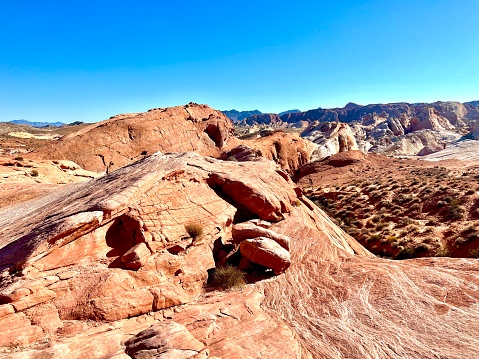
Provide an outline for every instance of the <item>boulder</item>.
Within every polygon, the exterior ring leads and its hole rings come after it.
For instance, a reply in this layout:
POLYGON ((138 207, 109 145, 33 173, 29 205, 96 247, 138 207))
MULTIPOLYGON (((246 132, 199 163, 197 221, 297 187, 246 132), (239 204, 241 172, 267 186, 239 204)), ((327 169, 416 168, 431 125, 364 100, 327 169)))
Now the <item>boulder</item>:
POLYGON ((134 246, 123 255, 121 259, 122 261, 128 269, 137 270, 146 264, 151 253, 145 242, 141 242, 134 246))
POLYGON ((271 230, 264 228, 258 226, 253 223, 249 222, 245 222, 234 225, 232 231, 232 235, 233 243, 238 244, 244 240, 256 238, 263 237, 271 239, 277 243, 282 247, 287 250, 289 250, 290 242, 290 238, 286 236, 277 233, 271 230))
POLYGON ((276 275, 283 273, 291 264, 291 260, 289 252, 272 239, 264 237, 258 237, 260 238, 248 239, 241 242, 240 247, 241 255, 250 261, 254 263, 262 265, 273 270, 276 275))
POLYGON ((195 355, 205 348, 205 345, 198 340, 190 333, 186 327, 180 324, 171 322, 157 324, 139 333, 125 343, 126 349, 126 353, 135 359, 162 357, 169 358, 187 358, 195 355))

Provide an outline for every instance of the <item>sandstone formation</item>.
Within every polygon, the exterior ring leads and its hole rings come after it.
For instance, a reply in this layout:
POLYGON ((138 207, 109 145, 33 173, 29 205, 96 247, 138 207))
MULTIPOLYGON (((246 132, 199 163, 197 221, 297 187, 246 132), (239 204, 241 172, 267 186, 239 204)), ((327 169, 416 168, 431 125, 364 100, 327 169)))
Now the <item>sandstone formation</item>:
POLYGON ((85 181, 99 176, 99 174, 94 172, 84 170, 78 165, 70 161, 41 161, 27 160, 19 156, 12 156, 6 157, 0 156, 0 207, 3 207, 31 199, 50 192, 61 187, 62 185, 85 181))
MULTIPOLYGON (((98 179, 61 190, 46 197, 9 208, 0 213, 0 234, 2 279, 0 297, 3 331, 2 346, 28 346, 41 340, 48 340, 70 348, 74 343, 65 344, 64 327, 69 326, 69 336, 80 336, 84 329, 93 329, 88 323, 98 321, 116 322, 189 302, 201 292, 207 278, 207 270, 215 266, 214 257, 231 239, 231 226, 238 221, 254 218, 275 222, 283 220, 294 208, 297 198, 292 182, 284 174, 280 176, 274 162, 240 163, 217 161, 194 154, 157 154, 98 179), (192 239, 184 227, 192 221, 204 227, 204 234, 192 239), (40 318, 52 318, 44 322, 40 318)), ((338 244, 353 253, 345 240, 338 244)), ((89 356, 79 349, 76 357, 89 356)), ((119 348, 119 340, 112 348, 119 348)))
POLYGON ((311 157, 316 160, 342 152, 352 150, 357 150, 359 149, 357 145, 356 140, 349 126, 338 122, 328 122, 324 123, 314 122, 305 130, 300 135, 318 145, 311 157))
POLYGON ((479 356, 479 328, 474 324, 479 318, 479 267, 477 260, 444 258, 393 262, 375 257, 339 228, 320 210, 271 162, 232 162, 204 158, 196 154, 162 154, 158 153, 97 179, 64 188, 46 197, 0 211, 0 266, 1 270, 0 319, 3 331, 0 356, 11 358, 124 358, 165 357, 226 358, 323 358, 360 357, 460 358, 479 356), (288 245, 291 266, 282 274, 265 281, 254 279, 243 290, 232 292, 203 292, 209 269, 214 268, 219 252, 231 250, 233 243, 265 242, 281 251, 288 245), (192 237, 184 226, 193 222, 203 226, 203 235, 192 237))
MULTIPOLYGON (((398 155, 417 155, 421 156, 442 150, 446 146, 452 145, 470 132, 474 138, 476 132, 473 127, 479 118, 479 108, 476 101, 465 103, 451 101, 447 102, 438 101, 433 103, 419 103, 413 104, 403 103, 375 104, 363 106, 351 103, 347 104, 344 108, 318 109, 301 112, 285 113, 277 117, 273 114, 252 116, 243 120, 243 127, 249 123, 265 127, 287 129, 301 128, 304 123, 317 127, 318 124, 339 122, 348 125, 351 129, 350 137, 354 137, 358 149, 365 152, 384 153, 398 155)), ((318 143, 317 134, 311 133, 311 128, 307 128, 302 135, 306 138, 318 143)), ((321 151, 330 154, 336 153, 328 146, 321 151)), ((327 136, 319 141, 327 141, 327 136)), ((322 130, 323 134, 328 131, 322 130)), ((243 132, 247 131, 242 127, 243 132)), ((320 154, 317 159, 321 158, 320 154)))
POLYGON ((278 243, 271 239, 266 237, 257 237, 259 238, 247 239, 241 242, 240 247, 241 255, 253 263, 257 263, 273 270, 276 275, 284 273, 291 263, 290 254, 285 248, 281 247, 278 243))
POLYGON ((298 134, 291 134, 280 131, 262 131, 257 139, 243 140, 241 145, 221 155, 223 159, 234 159, 238 161, 255 161, 262 160, 263 158, 274 161, 281 166, 282 169, 291 174, 299 168, 307 163, 311 160, 312 155, 318 146, 306 139, 301 138, 298 134))
POLYGON ((247 125, 264 124, 270 124, 279 126, 283 123, 279 115, 275 114, 270 114, 264 113, 266 114, 254 114, 244 119, 238 123, 238 125, 243 126, 247 125))
POLYGON ((204 155, 217 157, 230 146, 236 145, 232 124, 221 112, 211 109, 207 105, 191 104, 169 108, 153 109, 145 113, 119 115, 84 128, 78 132, 64 137, 56 142, 48 144, 28 155, 29 158, 46 159, 67 159, 75 162, 85 169, 98 172, 108 172, 131 163, 145 155, 160 151, 166 152, 187 151, 194 151, 204 155))

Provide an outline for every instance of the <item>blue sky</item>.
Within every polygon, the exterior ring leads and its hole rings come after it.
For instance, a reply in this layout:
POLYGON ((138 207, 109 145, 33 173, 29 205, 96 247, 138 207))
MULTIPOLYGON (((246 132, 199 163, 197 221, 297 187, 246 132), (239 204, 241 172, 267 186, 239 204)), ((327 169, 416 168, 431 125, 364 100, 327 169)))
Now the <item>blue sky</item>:
POLYGON ((479 0, 421 0, 295 1, 131 1, 108 1, 0 0, 0 122, 21 118, 32 121, 99 121, 119 113, 145 111, 151 108, 181 105, 190 102, 205 103, 217 109, 259 110, 265 112, 278 112, 295 108, 302 110, 343 106, 350 101, 363 104, 393 102, 430 102, 438 100, 479 100, 479 0))

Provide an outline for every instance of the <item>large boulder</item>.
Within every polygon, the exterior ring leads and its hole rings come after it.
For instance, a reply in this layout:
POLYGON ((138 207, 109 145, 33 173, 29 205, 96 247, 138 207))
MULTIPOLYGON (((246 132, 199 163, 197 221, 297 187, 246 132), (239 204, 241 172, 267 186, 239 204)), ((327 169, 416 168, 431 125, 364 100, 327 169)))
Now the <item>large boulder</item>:
POLYGON ((245 222, 233 225, 232 234, 233 243, 240 243, 247 239, 252 239, 260 237, 263 237, 271 239, 280 245, 283 249, 289 250, 290 242, 290 238, 263 227, 257 225, 251 222, 245 222))
POLYGON ((260 238, 248 239, 241 242, 240 247, 241 255, 245 258, 254 263, 262 265, 273 270, 276 275, 282 274, 291 264, 291 260, 289 252, 272 239, 264 237, 258 237, 260 238))

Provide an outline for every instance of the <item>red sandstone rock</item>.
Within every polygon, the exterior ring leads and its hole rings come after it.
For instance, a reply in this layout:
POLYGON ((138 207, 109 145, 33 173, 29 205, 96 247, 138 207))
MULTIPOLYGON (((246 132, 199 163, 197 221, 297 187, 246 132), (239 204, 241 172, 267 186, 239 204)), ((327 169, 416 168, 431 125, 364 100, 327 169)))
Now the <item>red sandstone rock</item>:
POLYGON ((233 126, 230 120, 221 113, 206 106, 191 103, 187 105, 169 108, 153 109, 143 113, 119 115, 107 120, 82 129, 78 133, 71 134, 54 143, 45 146, 28 155, 29 158, 64 160, 76 161, 83 169, 99 172, 110 172, 141 158, 145 155, 160 151, 164 152, 193 151, 206 155, 218 157, 225 149, 238 143, 233 134, 233 126))
MULTIPOLYGON (((10 358, 46 357, 91 358, 121 358, 124 342, 154 324, 182 325, 203 347, 191 351, 198 357, 221 358, 390 358, 465 358, 479 356, 479 310, 478 260, 453 258, 426 259, 397 262, 376 258, 338 227, 308 199, 300 197, 300 205, 290 205, 299 198, 294 184, 270 162, 223 162, 191 154, 153 155, 101 178, 53 193, 47 197, 0 211, 0 264, 2 293, 9 294, 21 288, 31 288, 35 291, 18 300, 46 291, 55 292, 57 297, 12 314, 10 304, 1 306, 4 316, 0 317, 2 354, 10 358), (231 239, 232 225, 252 218, 272 219, 269 230, 290 238, 291 265, 283 275, 249 284, 242 291, 203 293, 209 269, 214 267, 213 252, 215 244, 231 239), (154 251, 147 263, 137 271, 125 270, 121 258, 129 250, 143 241, 154 251), (194 240, 185 231, 184 224, 192 222, 202 224, 204 235, 194 240), (76 214, 102 212, 91 221, 71 221, 76 214), (177 245, 186 249, 173 255, 167 249, 177 245), (67 223, 83 223, 68 231, 67 223), (42 341, 49 340, 49 346, 36 346, 42 341), (6 346, 35 346, 18 348, 18 352, 6 346), (54 321, 64 326, 55 331, 54 321), (51 325, 38 317, 50 318, 51 325)), ((186 354, 181 341, 168 341, 169 335, 163 333, 171 354, 186 354)), ((266 239, 282 250, 276 242, 266 239)))
POLYGON ((276 275, 283 273, 291 264, 290 255, 288 251, 280 246, 278 243, 271 239, 263 237, 252 239, 247 239, 241 242, 240 249, 242 256, 250 261, 264 266, 273 270, 276 275))
POLYGON ((243 140, 243 144, 222 155, 222 159, 233 158, 238 161, 257 161, 265 158, 276 162, 282 169, 291 174, 295 172, 296 170, 310 161, 311 157, 317 146, 308 140, 301 138, 298 134, 292 133, 286 133, 282 131, 275 131, 264 136, 253 140, 243 140))
POLYGON ((144 242, 141 242, 136 245, 126 252, 121 258, 123 263, 125 263, 126 267, 133 270, 137 270, 146 264, 151 254, 150 250, 144 242))
POLYGON ((134 337, 126 342, 126 353, 133 358, 159 357, 178 358, 188 358, 199 353, 205 346, 189 332, 187 328, 180 324, 172 322, 157 324, 139 333, 134 337))
POLYGON ((43 332, 40 327, 31 325, 30 320, 26 317, 24 313, 14 313, 1 317, 0 318, 0 326, 1 330, 0 341, 0 347, 6 347, 23 346, 31 344, 37 341, 43 337, 43 332))
POLYGON ((277 233, 268 229, 263 228, 249 222, 245 222, 234 225, 232 231, 233 243, 239 243, 246 239, 253 239, 259 237, 265 237, 271 239, 277 243, 282 247, 287 250, 289 250, 290 242, 290 238, 286 236, 277 233))

